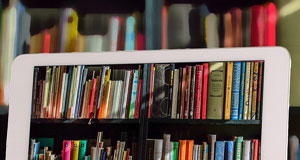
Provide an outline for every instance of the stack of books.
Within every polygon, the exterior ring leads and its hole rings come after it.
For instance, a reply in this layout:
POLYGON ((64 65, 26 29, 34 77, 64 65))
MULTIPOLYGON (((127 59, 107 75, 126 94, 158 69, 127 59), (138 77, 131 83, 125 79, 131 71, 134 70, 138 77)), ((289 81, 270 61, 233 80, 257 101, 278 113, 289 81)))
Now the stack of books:
POLYGON ((81 65, 77 66, 60 66, 36 67, 34 73, 33 95, 32 106, 32 118, 68 118, 75 119, 79 118, 118 119, 130 119, 139 118, 140 113, 139 113, 141 101, 142 79, 142 69, 140 65, 135 66, 138 69, 115 69, 110 66, 88 66, 81 65))
POLYGON ((100 160, 98 159, 105 160, 137 160, 137 146, 136 142, 132 142, 130 147, 126 141, 117 141, 114 149, 111 144, 112 143, 110 139, 103 139, 103 132, 98 132, 97 139, 89 140, 64 140, 62 143, 63 148, 61 153, 54 153, 52 149, 51 151, 49 146, 45 146, 41 147, 40 144, 43 142, 39 142, 35 139, 31 139, 31 143, 29 153, 29 160, 60 160, 58 159, 67 160, 100 160))
POLYGON ((178 160, 176 159, 183 160, 222 160, 226 159, 230 160, 234 159, 253 160, 260 160, 260 141, 257 139, 244 140, 242 136, 237 137, 235 136, 232 140, 224 141, 217 141, 216 135, 212 134, 208 135, 208 140, 200 143, 196 144, 197 140, 188 140, 170 141, 171 135, 169 134, 164 134, 163 139, 147 139, 147 147, 146 152, 147 160, 162 160, 160 159, 169 160, 178 160))
POLYGON ((152 64, 149 71, 150 77, 148 81, 150 82, 149 87, 150 94, 149 103, 149 113, 148 117, 157 118, 188 119, 208 119, 241 120, 260 120, 262 104, 262 90, 264 61, 249 61, 247 62, 215 62, 196 64, 152 64))

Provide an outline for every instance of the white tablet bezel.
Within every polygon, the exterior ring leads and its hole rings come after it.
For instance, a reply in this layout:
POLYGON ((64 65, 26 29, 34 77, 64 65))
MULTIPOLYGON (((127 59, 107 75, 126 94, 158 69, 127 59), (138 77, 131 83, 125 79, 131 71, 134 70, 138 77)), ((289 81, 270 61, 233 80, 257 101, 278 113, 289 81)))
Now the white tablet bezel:
POLYGON ((29 144, 29 138, 31 115, 32 88, 33 86, 33 72, 35 66, 70 65, 89 65, 112 64, 160 63, 193 62, 228 61, 240 61, 265 60, 264 74, 262 124, 261 143, 261 156, 262 160, 287 159, 288 127, 289 90, 290 78, 290 66, 291 68, 290 55, 286 49, 279 47, 264 47, 260 48, 243 48, 221 49, 196 49, 168 50, 120 52, 94 53, 90 53, 38 54, 24 55, 17 57, 13 64, 12 70, 11 89, 9 108, 8 130, 7 141, 6 160, 27 160, 29 144))

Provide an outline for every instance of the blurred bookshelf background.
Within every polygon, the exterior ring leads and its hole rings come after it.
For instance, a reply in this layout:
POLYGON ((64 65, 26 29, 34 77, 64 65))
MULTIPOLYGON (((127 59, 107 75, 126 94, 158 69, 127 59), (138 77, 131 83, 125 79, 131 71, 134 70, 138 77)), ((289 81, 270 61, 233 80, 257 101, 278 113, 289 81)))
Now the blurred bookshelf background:
MULTIPOLYGON (((12 62, 17 56, 24 54, 53 54, 61 52, 69 52, 65 54, 76 52, 104 52, 111 51, 113 55, 115 51, 125 50, 129 51, 136 50, 169 49, 196 48, 246 47, 259 46, 282 46, 288 49, 292 58, 291 93, 290 106, 300 106, 300 87, 298 83, 300 79, 300 57, 299 52, 300 28, 300 0, 112 0, 108 1, 102 0, 46 0, 42 1, 36 0, 1 0, 0 51, 0 106, 0 153, 0 160, 4 156, 8 109, 10 71, 12 62)), ((290 123, 290 133, 296 135, 300 132, 294 123, 290 123)), ((296 120, 297 114, 290 116, 290 121, 296 120)), ((293 113, 300 112, 299 108, 292 108, 293 113)))

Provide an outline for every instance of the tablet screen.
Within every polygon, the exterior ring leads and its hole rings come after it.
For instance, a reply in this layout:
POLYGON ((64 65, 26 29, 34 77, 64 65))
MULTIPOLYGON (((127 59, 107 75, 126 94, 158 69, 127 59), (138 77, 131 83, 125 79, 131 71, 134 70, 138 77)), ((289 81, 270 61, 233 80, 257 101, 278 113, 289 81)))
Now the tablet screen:
POLYGON ((61 159, 66 160, 81 159, 115 159, 119 160, 136 159, 141 155, 148 159, 160 159, 193 158, 201 160, 208 158, 248 158, 259 159, 260 153, 263 86, 264 61, 243 61, 241 62, 212 62, 190 63, 138 64, 106 65, 45 66, 38 66, 34 67, 32 99, 32 117, 31 121, 29 151, 28 156, 30 160, 40 159, 44 160, 61 159), (137 146, 142 144, 147 146, 137 146))

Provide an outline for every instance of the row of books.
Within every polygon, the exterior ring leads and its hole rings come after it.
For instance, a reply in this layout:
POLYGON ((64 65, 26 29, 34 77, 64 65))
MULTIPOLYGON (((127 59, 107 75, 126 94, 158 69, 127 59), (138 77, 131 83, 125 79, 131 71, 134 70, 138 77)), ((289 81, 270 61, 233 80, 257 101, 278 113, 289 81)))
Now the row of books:
POLYGON ((78 65, 80 66, 70 66, 36 67, 34 73, 34 78, 32 106, 32 118, 97 118, 101 119, 106 118, 122 119, 127 118, 139 118, 139 112, 140 108, 142 83, 141 75, 142 71, 141 66, 137 66, 137 69, 132 70, 118 69, 111 69, 110 66, 92 67, 78 65))
POLYGON ((200 48, 237 47, 260 46, 276 46, 276 33, 277 9, 273 2, 270 2, 265 4, 251 6, 248 8, 233 8, 224 13, 219 14, 210 12, 206 4, 202 4, 201 6, 195 6, 191 4, 173 4, 169 6, 165 5, 162 8, 161 17, 161 21, 155 21, 152 25, 157 25, 161 30, 161 48, 165 49, 168 48, 200 48))
POLYGON ((201 143, 196 144, 196 140, 188 140, 170 141, 172 135, 168 134, 164 134, 163 139, 147 139, 147 147, 146 152, 147 160, 225 160, 256 160, 260 160, 260 141, 257 139, 246 140, 241 136, 235 137, 231 140, 225 141, 217 141, 216 135, 212 134, 208 135, 208 140, 201 143))
POLYGON ((63 140, 63 148, 60 154, 55 153, 47 146, 40 147, 40 142, 36 141, 36 139, 31 139, 31 142, 29 154, 29 160, 137 160, 137 148, 136 143, 132 143, 131 147, 124 141, 117 141, 115 148, 113 148, 111 144, 111 140, 103 139, 103 132, 98 132, 98 135, 96 141, 80 140, 63 140))
POLYGON ((253 120, 260 119, 260 116, 262 104, 262 87, 264 62, 259 61, 247 62, 214 62, 191 65, 183 65, 176 67, 176 64, 152 64, 148 73, 151 73, 149 81, 150 81, 150 88, 149 113, 148 117, 157 118, 188 119, 203 119, 248 120, 253 120))

